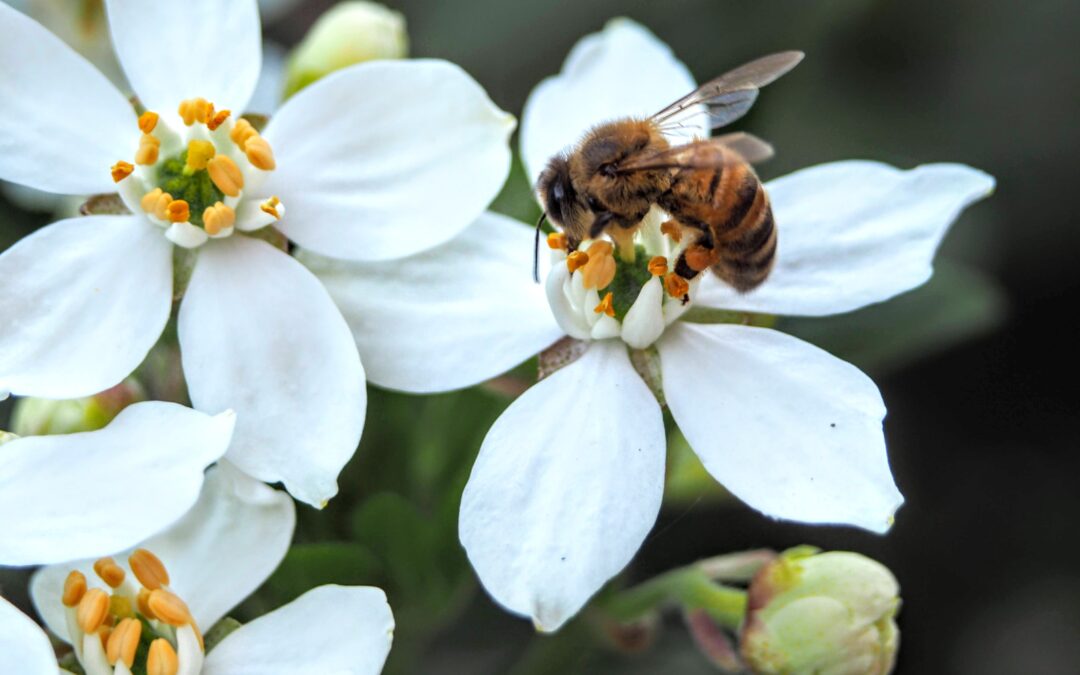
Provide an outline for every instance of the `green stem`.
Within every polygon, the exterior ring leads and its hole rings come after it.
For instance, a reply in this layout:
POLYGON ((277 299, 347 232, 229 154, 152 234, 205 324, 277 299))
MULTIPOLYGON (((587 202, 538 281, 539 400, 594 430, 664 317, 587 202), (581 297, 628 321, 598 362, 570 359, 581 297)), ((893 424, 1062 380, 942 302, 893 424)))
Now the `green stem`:
POLYGON ((669 602, 674 601, 690 609, 703 609, 720 624, 733 630, 740 626, 746 611, 747 595, 745 591, 721 585, 711 580, 705 572, 695 566, 670 571, 636 586, 616 593, 601 601, 600 608, 613 618, 620 621, 632 621, 669 602))

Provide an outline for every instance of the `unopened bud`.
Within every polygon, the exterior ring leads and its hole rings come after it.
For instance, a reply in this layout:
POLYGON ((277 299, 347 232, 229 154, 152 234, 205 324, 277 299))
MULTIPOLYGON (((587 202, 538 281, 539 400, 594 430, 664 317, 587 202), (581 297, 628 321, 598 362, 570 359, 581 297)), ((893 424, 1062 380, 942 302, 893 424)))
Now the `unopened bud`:
POLYGON ((16 400, 12 416, 12 431, 19 436, 29 436, 72 433, 98 430, 104 427, 128 405, 146 399, 142 388, 134 379, 128 379, 118 385, 92 396, 79 399, 65 400, 42 399, 30 397, 16 400))
POLYGON ((814 549, 800 548, 786 552, 758 572, 750 586, 748 612, 740 635, 740 650, 744 660, 753 673, 764 674, 884 675, 892 671, 899 643, 899 632, 894 619, 900 603, 898 583, 892 573, 879 563, 856 553, 846 552, 816 553, 814 549))
POLYGON ((370 60, 404 58, 408 51, 408 40, 404 16, 375 2, 350 1, 337 4, 318 19, 290 57, 286 72, 285 94, 286 98, 319 79, 337 70, 370 60))

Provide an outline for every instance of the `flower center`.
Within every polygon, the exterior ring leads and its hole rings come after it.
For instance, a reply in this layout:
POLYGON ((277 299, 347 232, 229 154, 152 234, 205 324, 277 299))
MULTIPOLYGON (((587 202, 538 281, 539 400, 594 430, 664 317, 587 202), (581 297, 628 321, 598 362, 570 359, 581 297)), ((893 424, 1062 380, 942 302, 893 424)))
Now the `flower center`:
POLYGON ((138 584, 132 583, 124 569, 111 558, 102 558, 94 563, 94 571, 108 589, 88 588, 87 579, 81 572, 73 570, 66 579, 61 600, 66 609, 67 624, 76 660, 87 673, 143 672, 155 675, 175 675, 179 672, 200 673, 204 657, 204 647, 202 635, 184 601, 169 588, 169 575, 163 563, 152 552, 138 548, 128 559, 129 567, 138 584))
POLYGON ((111 170, 121 196, 132 212, 143 212, 149 220, 162 227, 167 238, 184 248, 196 248, 212 238, 229 237, 235 230, 250 231, 272 224, 283 216, 284 208, 279 198, 258 192, 265 178, 276 166, 271 146, 246 118, 234 119, 229 110, 216 110, 213 104, 200 98, 181 101, 173 127, 156 112, 148 111, 139 116, 138 124, 141 134, 133 163, 118 161, 111 170))

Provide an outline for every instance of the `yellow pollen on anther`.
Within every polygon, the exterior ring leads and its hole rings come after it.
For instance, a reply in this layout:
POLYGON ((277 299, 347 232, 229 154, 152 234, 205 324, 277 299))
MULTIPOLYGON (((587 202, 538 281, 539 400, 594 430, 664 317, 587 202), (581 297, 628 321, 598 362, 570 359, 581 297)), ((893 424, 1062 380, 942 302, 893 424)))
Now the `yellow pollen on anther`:
POLYGON ((682 298, 687 295, 689 288, 689 284, 687 280, 677 274, 668 274, 665 280, 665 287, 669 295, 676 298, 682 298))
POLYGON ((548 234, 547 239, 547 245, 554 250, 566 250, 568 243, 567 237, 564 233, 558 232, 548 234))
POLYGON ((588 254, 582 251, 574 251, 568 255, 566 262, 568 271, 572 274, 586 264, 589 260, 588 254))
POLYGON ((681 238, 681 228, 675 220, 668 220, 660 225, 661 233, 667 236, 677 243, 681 238))
POLYGON ((611 317, 614 317, 615 313, 613 305, 613 292, 608 292, 594 310, 597 313, 603 313, 611 317))
POLYGON ((153 613, 149 606, 150 591, 145 588, 140 588, 136 598, 136 606, 139 612, 147 618, 151 620, 155 620, 158 618, 153 613))
POLYGON ((599 289, 606 288, 614 278, 617 266, 613 253, 614 249, 612 243, 605 240, 599 240, 590 245, 588 252, 588 261, 581 270, 583 284, 585 288, 595 288, 599 289))
POLYGON ((144 195, 139 204, 145 212, 160 220, 168 220, 168 215, 167 209, 169 205, 173 200, 171 195, 165 192, 160 188, 154 188, 153 190, 144 195))
POLYGON ((212 206, 206 208, 203 214, 204 230, 210 235, 215 235, 234 225, 236 217, 233 209, 219 201, 212 206))
POLYGON ((280 218, 279 212, 276 208, 281 204, 279 197, 273 196, 261 204, 260 205, 260 210, 276 219, 280 218))
POLYGON ((116 588, 123 583, 125 576, 124 570, 111 558, 106 557, 97 560, 93 566, 95 573, 108 585, 112 588, 116 588))
POLYGON ((150 134, 155 129, 159 119, 159 115, 155 112, 151 111, 143 112, 138 119, 138 125, 141 131, 145 134, 150 134))
POLYGON ((188 222, 190 219, 190 210, 188 202, 184 200, 174 200, 167 206, 167 219, 169 222, 178 223, 188 222))
POLYGON ((231 114, 231 110, 222 110, 215 113, 212 118, 207 121, 207 126, 210 131, 214 131, 222 125, 231 114))
POLYGON ((191 140, 188 145, 188 152, 186 162, 185 173, 190 174, 207 168, 208 162, 217 155, 214 145, 208 141, 202 140, 191 140))
POLYGON ((157 638, 150 645, 147 658, 147 675, 177 675, 179 668, 179 659, 172 645, 165 638, 157 638))
POLYGON ((148 604, 153 613, 163 622, 176 627, 193 623, 192 617, 186 604, 176 594, 161 588, 152 591, 149 597, 148 604))
POLYGON ((133 665, 143 626, 139 620, 132 618, 125 618, 113 629, 108 639, 106 647, 106 657, 109 664, 114 665, 121 660, 129 669, 133 665))
POLYGON ((119 161, 111 167, 111 175, 115 183, 117 183, 126 178, 133 172, 135 167, 131 164, 125 161, 119 161))
POLYGON ((244 179, 241 170, 229 156, 219 154, 215 156, 205 165, 213 184, 224 194, 231 197, 237 197, 244 186, 244 179))
POLYGON ((62 596, 62 603, 68 607, 76 607, 85 594, 87 590, 87 584, 85 576, 77 570, 72 570, 65 580, 62 596))
POLYGON ((274 169, 276 165, 271 147, 267 141, 261 136, 256 136, 247 140, 244 149, 245 154, 252 165, 261 170, 266 171, 270 171, 274 169))
POLYGON ((161 141, 157 137, 147 134, 143 134, 140 139, 139 146, 135 155, 135 163, 141 165, 152 165, 158 160, 161 141))
POLYGON ((109 602, 109 597, 102 589, 94 588, 88 590, 80 601, 76 610, 76 620, 81 630, 86 633, 93 633, 104 623, 108 614, 109 602))
POLYGON ((140 548, 135 550, 128 559, 130 568, 142 586, 150 592, 170 583, 170 579, 166 567, 158 557, 148 550, 140 548))
POLYGON ((134 613, 131 601, 126 595, 115 594, 110 597, 109 614, 116 617, 121 618, 134 617, 134 613))
POLYGON ((243 151, 249 139, 259 136, 257 130, 251 125, 249 121, 243 118, 238 118, 230 132, 230 139, 243 151))
POLYGON ((106 625, 102 625, 95 632, 99 639, 103 650, 107 650, 108 641, 112 633, 113 629, 111 626, 106 625))
POLYGON ((647 268, 650 273, 655 276, 662 276, 667 273, 668 267, 668 262, 666 257, 662 256, 655 256, 648 263, 647 268))
POLYGON ((186 99, 180 103, 178 108, 178 112, 185 125, 190 126, 197 122, 201 123, 205 123, 214 116, 214 107, 212 103, 202 98, 186 99))

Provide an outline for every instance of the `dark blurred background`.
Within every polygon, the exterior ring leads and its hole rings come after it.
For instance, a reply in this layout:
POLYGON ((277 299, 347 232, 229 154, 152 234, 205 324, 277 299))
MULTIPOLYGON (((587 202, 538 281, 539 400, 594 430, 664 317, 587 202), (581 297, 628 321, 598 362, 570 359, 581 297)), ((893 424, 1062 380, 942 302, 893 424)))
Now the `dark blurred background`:
MULTIPOLYGON (((806 166, 846 158, 878 159, 906 168, 926 162, 957 161, 983 169, 998 178, 997 194, 965 212, 944 244, 934 282, 891 303, 833 319, 789 321, 780 324, 866 369, 880 386, 889 409, 886 430, 893 469, 907 500, 890 535, 880 537, 845 528, 804 527, 772 522, 705 487, 682 487, 626 576, 631 581, 711 555, 742 549, 806 544, 859 551, 885 562, 899 578, 902 589, 900 673, 1012 674, 1080 672, 1080 571, 1078 564, 1080 411, 1075 374, 1077 332, 1071 323, 1080 304, 1080 224, 1074 210, 1080 151, 1080 4, 1074 0, 759 0, 753 3, 718 0, 636 1, 389 0, 407 18, 413 56, 445 58, 459 63, 484 85, 498 106, 519 115, 529 91, 541 78, 556 73, 572 44, 617 15, 639 20, 670 45, 700 81, 773 49, 799 48, 808 53, 802 66, 764 93, 743 127, 771 140, 779 154, 761 170, 766 179, 806 166)), ((476 390, 420 400, 374 391, 362 451, 342 479, 359 486, 320 514, 302 513, 297 549, 247 611, 272 606, 318 576, 387 586, 400 625, 390 668, 423 673, 713 673, 673 616, 651 650, 631 658, 596 649, 572 627, 555 638, 535 638, 528 622, 507 616, 478 591, 456 543, 456 497, 486 427, 508 400, 476 390), (432 531, 428 553, 436 571, 402 569, 394 562, 416 554, 418 543, 394 537, 404 518, 432 531), (420 447, 423 469, 405 467, 385 447, 420 447), (316 558, 326 567, 309 573, 316 558)), ((304 2, 267 27, 267 38, 290 47, 331 2, 304 2)), ((497 206, 523 218, 534 213, 519 169, 497 206)), ((1 240, 34 225, 36 216, 14 214, 1 240)))

